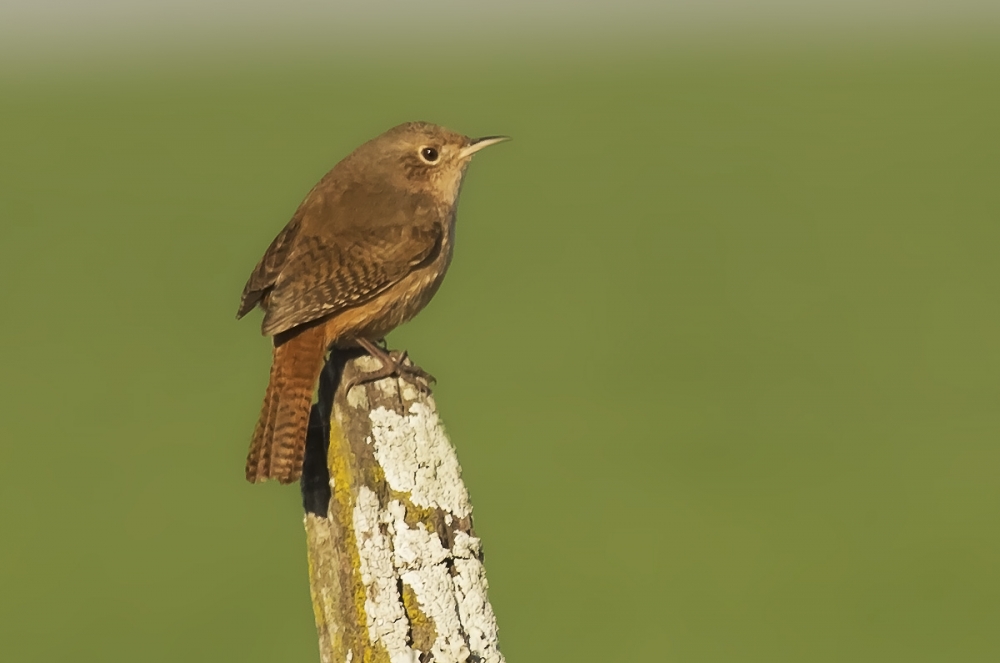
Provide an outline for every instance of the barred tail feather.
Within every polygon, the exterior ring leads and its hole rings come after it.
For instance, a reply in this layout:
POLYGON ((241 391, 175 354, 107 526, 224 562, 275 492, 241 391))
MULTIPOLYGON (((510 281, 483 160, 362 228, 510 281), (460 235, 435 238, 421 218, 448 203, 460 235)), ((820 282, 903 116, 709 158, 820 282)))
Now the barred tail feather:
POLYGON ((296 329, 276 337, 271 372, 260 415, 255 429, 247 459, 246 477, 252 484, 274 478, 285 485, 297 481, 301 475, 309 417, 314 389, 323 365, 326 347, 322 326, 312 326, 302 329, 296 329))

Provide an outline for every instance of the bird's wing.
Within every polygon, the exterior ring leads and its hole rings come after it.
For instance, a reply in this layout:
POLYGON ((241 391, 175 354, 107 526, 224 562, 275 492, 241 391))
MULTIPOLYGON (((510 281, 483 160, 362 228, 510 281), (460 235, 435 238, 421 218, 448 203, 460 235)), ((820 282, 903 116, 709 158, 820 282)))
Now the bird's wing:
POLYGON ((301 215, 297 214, 292 219, 270 244, 264 255, 251 274, 243 290, 237 315, 237 319, 243 317, 267 296, 276 283, 280 274, 293 250, 295 240, 299 233, 301 215))
POLYGON ((374 224, 346 235, 330 236, 296 234, 293 246, 278 274, 269 293, 262 328, 264 335, 274 335, 324 316, 368 301, 397 283, 416 267, 434 258, 441 249, 443 230, 441 223, 428 220, 424 222, 374 224))

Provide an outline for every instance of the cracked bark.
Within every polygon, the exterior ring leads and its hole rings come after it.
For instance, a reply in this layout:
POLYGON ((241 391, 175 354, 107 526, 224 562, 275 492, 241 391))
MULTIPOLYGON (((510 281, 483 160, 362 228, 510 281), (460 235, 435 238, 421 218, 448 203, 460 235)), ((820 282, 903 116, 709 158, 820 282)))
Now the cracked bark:
POLYGON ((473 529, 472 510, 455 453, 438 418, 433 398, 404 381, 390 378, 354 387, 347 395, 342 386, 354 375, 380 367, 372 358, 333 351, 321 375, 319 399, 312 411, 302 483, 311 591, 323 663, 369 662, 374 663, 504 663, 497 644, 497 624, 486 594, 487 586, 481 544, 473 529))

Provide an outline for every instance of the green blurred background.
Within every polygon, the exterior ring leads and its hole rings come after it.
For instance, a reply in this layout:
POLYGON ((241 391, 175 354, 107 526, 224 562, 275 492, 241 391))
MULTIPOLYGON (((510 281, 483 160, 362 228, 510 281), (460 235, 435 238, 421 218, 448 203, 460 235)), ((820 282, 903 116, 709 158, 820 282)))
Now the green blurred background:
POLYGON ((180 38, 143 50, 92 40, 93 51, 7 51, 0 77, 0 470, 0 659, 7 661, 316 661, 298 490, 243 481, 243 459, 267 378, 269 351, 255 316, 238 324, 233 317, 245 277, 311 185, 355 145, 399 122, 423 118, 475 135, 508 133, 516 140, 477 156, 462 195, 457 255, 444 286, 426 312, 390 337, 439 378, 436 395, 473 496, 504 651, 509 661, 1000 661, 1000 407, 1000 245, 1000 29, 894 31, 876 20, 832 38, 812 28, 702 32, 573 28, 575 36, 553 45, 537 35, 462 42, 459 57, 418 30, 409 45, 336 47, 291 39, 194 48, 180 38))

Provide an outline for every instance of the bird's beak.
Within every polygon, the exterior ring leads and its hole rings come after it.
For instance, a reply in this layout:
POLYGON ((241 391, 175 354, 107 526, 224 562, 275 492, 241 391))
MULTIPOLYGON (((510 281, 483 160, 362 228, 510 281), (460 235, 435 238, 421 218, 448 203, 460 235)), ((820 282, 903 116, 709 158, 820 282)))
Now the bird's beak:
POLYGON ((469 144, 460 151, 460 158, 464 159, 469 157, 484 148, 498 143, 510 140, 511 138, 507 136, 490 136, 471 140, 469 144))

